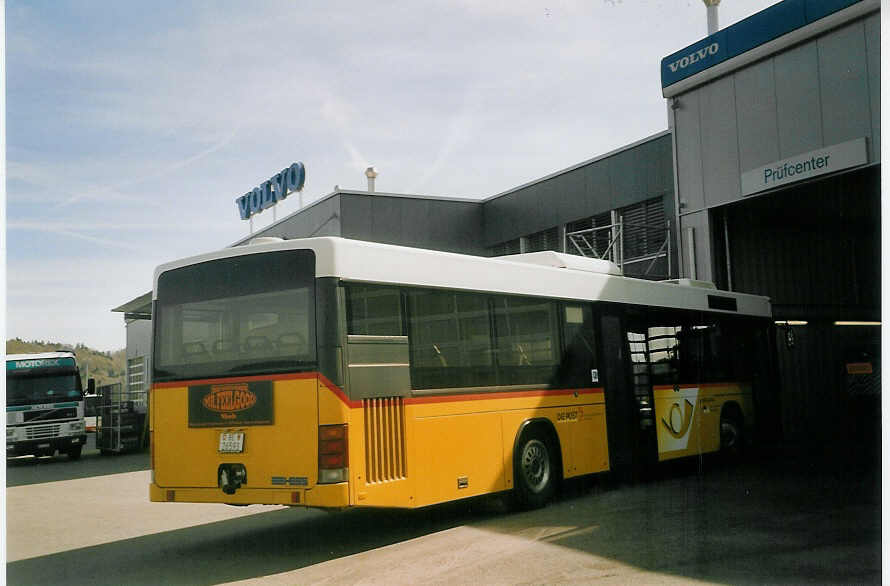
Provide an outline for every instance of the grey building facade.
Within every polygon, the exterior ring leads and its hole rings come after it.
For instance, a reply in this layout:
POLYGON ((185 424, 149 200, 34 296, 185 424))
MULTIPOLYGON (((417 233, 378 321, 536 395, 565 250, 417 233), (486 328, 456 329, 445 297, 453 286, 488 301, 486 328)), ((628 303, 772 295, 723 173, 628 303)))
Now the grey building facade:
POLYGON ((467 199, 347 190, 338 190, 291 215, 232 244, 241 245, 260 235, 288 238, 331 236, 485 256, 492 256, 541 250, 555 250, 577 254, 604 256, 623 264, 627 273, 646 278, 668 278, 677 275, 675 240, 671 136, 663 132, 486 199, 467 199))
POLYGON ((680 256, 683 276, 713 281, 722 288, 771 296, 777 325, 784 437, 829 446, 842 436, 862 445, 875 445, 880 414, 880 71, 880 3, 875 0, 786 0, 663 59, 662 80, 674 145, 680 256))
POLYGON ((354 239, 479 255, 485 254, 478 237, 483 232, 483 215, 477 200, 343 190, 337 190, 318 201, 255 233, 236 242, 233 246, 242 245, 259 236, 271 236, 289 239, 316 236, 336 236, 354 239))
POLYGON ((621 264, 627 275, 653 279, 677 277, 676 239, 671 141, 670 132, 661 132, 630 145, 487 199, 481 204, 486 226, 481 238, 489 256, 550 249, 575 254, 608 258, 621 264))

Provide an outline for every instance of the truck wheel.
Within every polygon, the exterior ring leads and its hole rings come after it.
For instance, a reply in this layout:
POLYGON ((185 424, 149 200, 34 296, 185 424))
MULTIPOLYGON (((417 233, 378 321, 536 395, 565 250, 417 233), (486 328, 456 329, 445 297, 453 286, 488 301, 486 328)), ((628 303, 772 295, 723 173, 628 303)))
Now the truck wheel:
POLYGON ((67 454, 69 459, 76 460, 80 458, 82 450, 82 445, 79 445, 68 448, 67 454))
POLYGON ((519 505, 523 508, 528 509, 540 508, 548 502, 555 492, 556 483, 555 454, 552 447, 545 436, 536 430, 529 430, 522 435, 514 455, 514 493, 519 505))

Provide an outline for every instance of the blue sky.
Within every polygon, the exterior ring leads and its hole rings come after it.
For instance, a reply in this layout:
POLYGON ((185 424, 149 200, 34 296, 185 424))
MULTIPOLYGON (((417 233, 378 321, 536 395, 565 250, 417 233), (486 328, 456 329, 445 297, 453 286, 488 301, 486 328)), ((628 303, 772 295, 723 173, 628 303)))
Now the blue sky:
MULTIPOLYGON (((664 130, 668 125, 659 83, 659 59, 705 36, 705 8, 700 0, 479 1, 377 2, 30 2, 6 0, 7 138, 7 336, 87 344, 105 351, 125 346, 123 318, 109 310, 151 289, 153 268, 162 262, 227 246, 248 233, 248 223, 240 220, 233 200, 294 161, 304 161, 308 174, 302 200, 309 203, 340 187, 364 189, 366 166, 378 167, 377 191, 480 198, 489 196, 664 130)), ((776 0, 724 0, 720 7, 720 24, 725 27, 772 4, 776 0)), ((278 218, 298 210, 297 196, 278 205, 278 218)), ((272 222, 269 210, 256 219, 256 228, 272 222)))

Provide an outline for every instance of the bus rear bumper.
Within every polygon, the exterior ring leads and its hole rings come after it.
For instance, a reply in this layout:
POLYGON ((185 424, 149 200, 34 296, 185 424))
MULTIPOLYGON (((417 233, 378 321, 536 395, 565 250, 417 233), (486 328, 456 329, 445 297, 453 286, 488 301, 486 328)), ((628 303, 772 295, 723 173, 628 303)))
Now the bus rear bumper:
POLYGON ((234 494, 228 495, 219 488, 162 487, 154 483, 150 484, 149 496, 151 502, 172 502, 217 503, 244 505, 254 504, 302 506, 324 508, 342 508, 350 506, 348 484, 344 483, 317 485, 309 489, 253 488, 241 487, 234 494))

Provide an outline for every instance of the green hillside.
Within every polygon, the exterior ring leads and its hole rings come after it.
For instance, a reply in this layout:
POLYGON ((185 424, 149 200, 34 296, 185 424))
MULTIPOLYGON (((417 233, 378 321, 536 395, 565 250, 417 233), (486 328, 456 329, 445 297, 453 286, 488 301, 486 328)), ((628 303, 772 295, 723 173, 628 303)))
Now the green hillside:
POLYGON ((87 376, 96 379, 96 384, 125 383, 126 361, 125 350, 121 349, 111 352, 98 351, 81 344, 74 346, 62 343, 39 341, 26 341, 16 338, 6 340, 6 354, 13 354, 48 352, 62 350, 73 350, 76 354, 85 390, 87 376))

